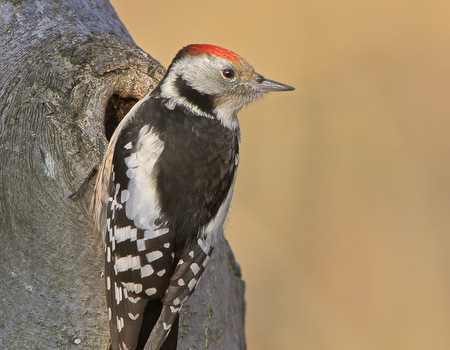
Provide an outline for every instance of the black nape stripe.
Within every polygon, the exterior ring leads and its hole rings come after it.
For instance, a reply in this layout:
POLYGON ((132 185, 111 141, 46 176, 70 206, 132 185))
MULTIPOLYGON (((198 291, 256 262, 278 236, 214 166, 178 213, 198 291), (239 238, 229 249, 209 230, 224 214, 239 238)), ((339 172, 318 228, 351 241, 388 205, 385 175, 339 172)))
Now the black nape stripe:
POLYGON ((180 76, 178 76, 175 82, 175 86, 181 96, 185 98, 191 103, 207 114, 214 115, 214 105, 213 96, 201 93, 195 89, 189 86, 185 80, 180 76))

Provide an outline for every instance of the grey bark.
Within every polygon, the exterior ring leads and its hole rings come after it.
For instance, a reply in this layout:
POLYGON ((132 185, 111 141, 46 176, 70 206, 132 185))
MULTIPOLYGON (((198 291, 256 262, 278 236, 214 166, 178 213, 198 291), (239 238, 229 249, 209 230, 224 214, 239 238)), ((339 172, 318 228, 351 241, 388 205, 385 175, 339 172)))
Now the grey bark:
MULTIPOLYGON (((103 278, 103 245, 100 235, 94 232, 89 208, 93 182, 83 189, 83 182, 99 163, 107 142, 107 136, 117 119, 157 84, 165 69, 150 56, 137 47, 107 0, 52 1, 48 0, 4 1, 0 3, 0 349, 105 349, 109 336, 103 278), (73 199, 68 196, 81 188, 73 199)), ((179 349, 244 349, 244 286, 236 263, 227 243, 224 239, 218 244, 206 275, 182 312, 180 324, 179 349)))

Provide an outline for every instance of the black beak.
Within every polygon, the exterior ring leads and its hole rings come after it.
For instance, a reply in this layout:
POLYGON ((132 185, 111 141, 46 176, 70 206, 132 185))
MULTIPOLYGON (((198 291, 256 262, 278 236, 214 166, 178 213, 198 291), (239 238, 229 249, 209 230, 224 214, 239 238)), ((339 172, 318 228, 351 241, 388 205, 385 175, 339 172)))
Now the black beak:
POLYGON ((264 78, 263 77, 258 87, 264 92, 279 91, 290 91, 295 90, 295 88, 281 83, 264 78))

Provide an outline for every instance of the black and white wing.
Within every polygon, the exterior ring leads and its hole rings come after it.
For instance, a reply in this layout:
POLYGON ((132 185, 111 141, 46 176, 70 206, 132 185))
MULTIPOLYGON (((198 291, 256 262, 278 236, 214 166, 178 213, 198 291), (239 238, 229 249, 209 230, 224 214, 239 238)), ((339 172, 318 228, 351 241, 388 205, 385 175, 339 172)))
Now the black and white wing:
POLYGON ((159 349, 176 321, 182 304, 193 291, 205 267, 212 250, 210 246, 200 238, 188 241, 181 250, 176 252, 176 234, 163 219, 158 203, 155 174, 155 165, 165 147, 158 130, 148 125, 138 126, 131 123, 118 130, 127 137, 117 136, 112 159, 108 191, 109 197, 106 206, 106 231, 105 240, 107 301, 113 350, 142 348, 142 342, 146 342, 151 329, 141 329, 143 325, 152 328, 150 338, 151 349, 159 349), (163 304, 150 311, 148 305, 150 300, 159 300, 163 304), (146 322, 145 317, 157 319, 156 324, 146 322), (159 315, 148 315, 157 311, 159 315), (128 139, 138 140, 133 142, 128 139))
MULTIPOLYGON (((214 236, 220 234, 230 204, 237 167, 239 134, 225 128, 217 121, 185 114, 186 110, 178 109, 171 110, 161 106, 161 101, 147 97, 135 105, 116 130, 112 138, 99 173, 94 200, 96 223, 103 223, 100 228, 105 233, 106 281, 107 301, 113 350, 128 349, 160 349, 172 327, 177 321, 180 308, 193 291, 203 272, 212 250, 210 243, 214 236)), ((172 332, 170 338, 176 338, 176 332, 172 332)))
POLYGON ((164 146, 158 135, 147 124, 134 131, 135 125, 122 128, 121 133, 137 133, 136 137, 129 138, 137 140, 135 144, 131 141, 127 142, 119 136, 116 142, 111 167, 111 176, 109 184, 109 196, 106 212, 106 234, 105 238, 107 303, 112 339, 112 349, 135 349, 138 343, 145 309, 149 300, 163 298, 172 272, 174 257, 174 234, 162 223, 157 206, 157 200, 153 177, 154 166, 164 146))

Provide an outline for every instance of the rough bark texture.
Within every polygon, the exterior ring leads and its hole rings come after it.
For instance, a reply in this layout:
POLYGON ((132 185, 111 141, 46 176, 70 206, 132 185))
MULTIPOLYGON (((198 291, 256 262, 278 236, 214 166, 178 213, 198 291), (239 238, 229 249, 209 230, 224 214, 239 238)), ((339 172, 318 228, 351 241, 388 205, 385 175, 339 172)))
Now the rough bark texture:
MULTIPOLYGON (((94 233, 89 208, 92 184, 70 199, 70 194, 82 187, 84 180, 98 165, 109 136, 121 115, 155 86, 165 69, 156 61, 137 47, 107 1, 103 0, 53 1, 49 0, 3 1, 0 6, 0 349, 105 349, 109 336, 103 278, 103 244, 99 235, 94 233)), ((224 240, 217 245, 207 274, 182 312, 180 330, 180 349, 245 349, 243 284, 228 243, 224 240)))

